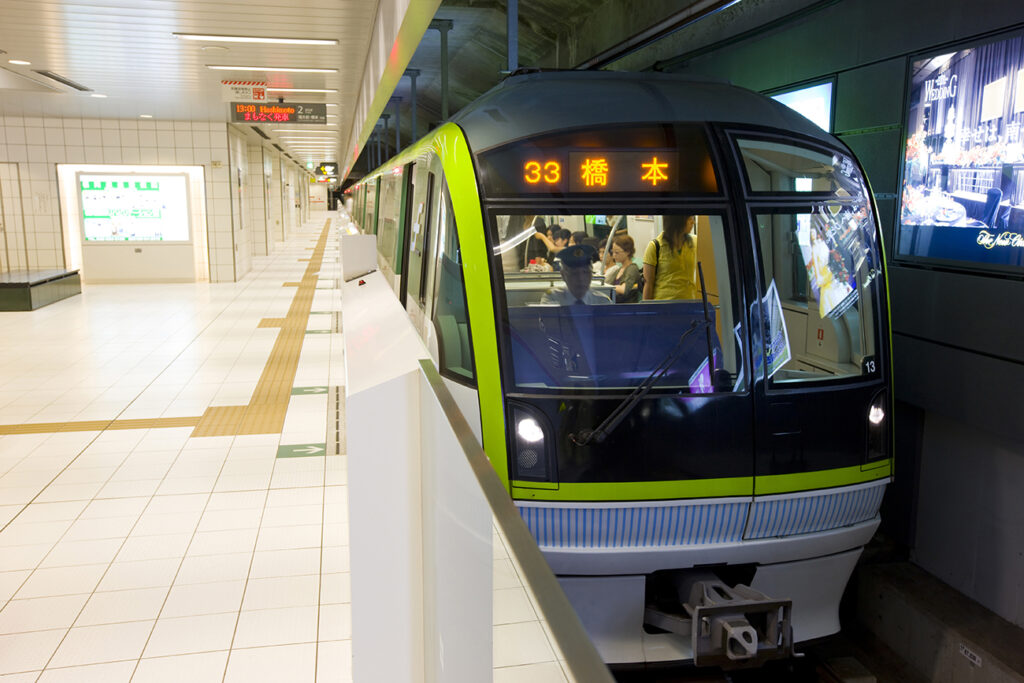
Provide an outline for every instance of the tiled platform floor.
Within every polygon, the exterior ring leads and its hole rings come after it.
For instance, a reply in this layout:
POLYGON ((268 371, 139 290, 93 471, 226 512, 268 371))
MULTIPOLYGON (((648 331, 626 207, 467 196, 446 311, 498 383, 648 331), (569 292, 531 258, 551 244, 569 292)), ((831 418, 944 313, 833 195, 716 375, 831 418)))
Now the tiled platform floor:
POLYGON ((324 241, 318 279, 304 280, 312 249, 324 233, 325 215, 319 215, 270 257, 256 257, 254 271, 238 284, 88 286, 82 295, 30 313, 0 313, 0 681, 350 681, 351 661, 346 456, 316 450, 326 441, 328 404, 325 394, 291 395, 293 387, 334 387, 342 382, 341 334, 331 333, 331 312, 338 310, 338 290, 324 287, 337 277, 335 239, 324 241), (247 411, 241 420, 216 422, 219 436, 193 436, 203 415, 218 405, 247 411), (279 337, 298 314, 306 334, 293 335, 292 348, 275 351, 279 337), (295 364, 283 357, 302 348, 295 364), (287 401, 283 421, 273 415, 287 401))

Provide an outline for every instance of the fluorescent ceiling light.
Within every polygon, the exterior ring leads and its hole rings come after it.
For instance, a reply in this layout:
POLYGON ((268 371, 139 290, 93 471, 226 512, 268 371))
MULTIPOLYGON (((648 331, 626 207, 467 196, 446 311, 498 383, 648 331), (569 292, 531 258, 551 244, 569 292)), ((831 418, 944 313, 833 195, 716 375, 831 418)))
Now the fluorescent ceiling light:
POLYGON ((326 106, 329 107, 337 107, 340 105, 333 103, 327 103, 326 106))
POLYGON ((153 118, 153 115, 151 114, 140 114, 140 118, 153 118))
POLYGON ((305 129, 272 129, 273 132, 290 133, 319 133, 323 134, 336 135, 336 131, 321 131, 314 129, 309 130, 305 129))
POLYGON ((338 70, 333 68, 311 68, 289 67, 248 66, 214 65, 206 65, 206 68, 213 70, 244 71, 284 72, 319 73, 337 73, 338 70))
POLYGON ((263 43, 309 45, 337 45, 339 40, 333 39, 317 39, 283 38, 244 36, 211 35, 199 34, 174 33, 176 37, 186 40, 218 42, 263 43))
POLYGON ((293 88, 273 87, 269 87, 265 90, 276 92, 290 92, 313 93, 337 93, 338 89, 315 89, 293 88))
POLYGON ((105 98, 108 96, 107 95, 99 93, 93 93, 92 92, 91 97, 96 98, 105 98))
POLYGON ((8 63, 16 65, 29 65, 32 63, 31 62, 23 60, 13 59, 7 61, 9 62, 8 63))

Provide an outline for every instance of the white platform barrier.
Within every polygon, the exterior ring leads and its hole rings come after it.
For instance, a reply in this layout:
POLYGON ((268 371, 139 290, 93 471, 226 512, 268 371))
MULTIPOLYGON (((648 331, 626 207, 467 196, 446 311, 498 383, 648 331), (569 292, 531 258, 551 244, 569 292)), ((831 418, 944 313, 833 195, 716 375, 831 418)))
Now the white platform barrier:
POLYGON ((612 682, 610 677, 483 452, 433 366, 411 323, 381 274, 370 273, 361 287, 355 280, 342 285, 342 311, 345 334, 347 444, 351 563, 353 678, 358 683, 384 681, 431 683, 435 681, 475 683, 492 680, 494 669, 502 665, 493 640, 494 560, 508 547, 515 580, 520 581, 537 615, 536 630, 550 641, 551 665, 568 681, 612 682), (495 530, 501 535, 503 548, 493 547, 495 530))

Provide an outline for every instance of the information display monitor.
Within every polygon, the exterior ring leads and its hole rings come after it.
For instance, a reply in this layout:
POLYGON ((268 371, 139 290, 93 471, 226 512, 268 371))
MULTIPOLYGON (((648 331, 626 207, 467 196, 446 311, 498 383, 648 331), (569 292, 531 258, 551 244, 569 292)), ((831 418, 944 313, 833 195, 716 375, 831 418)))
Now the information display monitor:
POLYGON ((79 173, 77 179, 82 222, 81 227, 83 240, 88 243, 157 242, 189 242, 191 238, 188 178, 186 174, 127 174, 79 173))
POLYGON ((770 94, 772 98, 806 117, 827 133, 832 131, 833 85, 832 80, 822 83, 770 94))

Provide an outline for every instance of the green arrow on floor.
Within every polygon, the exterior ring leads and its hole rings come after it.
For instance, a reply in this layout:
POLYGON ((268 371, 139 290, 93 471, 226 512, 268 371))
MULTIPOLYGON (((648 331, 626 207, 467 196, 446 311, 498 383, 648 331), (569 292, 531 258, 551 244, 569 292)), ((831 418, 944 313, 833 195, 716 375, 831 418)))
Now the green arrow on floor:
POLYGON ((313 456, 322 456, 326 455, 326 443, 320 443, 318 444, 303 444, 283 445, 279 446, 276 458, 310 457, 313 456))
POLYGON ((291 396, 322 394, 327 393, 329 387, 325 386, 314 386, 310 387, 293 387, 291 391, 291 396))

